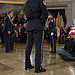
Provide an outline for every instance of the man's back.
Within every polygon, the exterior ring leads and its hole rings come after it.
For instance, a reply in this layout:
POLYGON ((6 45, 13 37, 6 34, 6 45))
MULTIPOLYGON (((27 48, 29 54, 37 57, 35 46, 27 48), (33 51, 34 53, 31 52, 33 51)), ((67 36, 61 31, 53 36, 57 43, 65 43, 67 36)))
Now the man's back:
POLYGON ((33 11, 38 8, 39 0, 28 0, 28 2, 31 7, 31 8, 33 11))
MULTIPOLYGON (((48 14, 48 13, 46 9, 46 7, 43 3, 42 0, 28 0, 28 4, 24 7, 24 11, 27 17, 28 16, 29 17, 33 15, 34 14, 39 17, 43 15, 43 17, 44 15, 47 20, 48 14)), ((40 18, 35 18, 37 19, 33 19, 28 22, 26 28, 27 31, 36 30, 43 30, 42 22, 40 18)))

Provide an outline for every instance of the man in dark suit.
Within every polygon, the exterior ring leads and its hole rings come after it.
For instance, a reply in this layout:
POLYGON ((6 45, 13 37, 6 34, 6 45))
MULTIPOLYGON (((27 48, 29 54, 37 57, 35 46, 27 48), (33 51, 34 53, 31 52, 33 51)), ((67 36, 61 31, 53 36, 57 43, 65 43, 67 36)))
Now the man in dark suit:
POLYGON ((30 57, 30 56, 32 49, 33 43, 35 43, 35 69, 35 73, 44 72, 47 70, 41 67, 41 48, 42 34, 43 29, 44 31, 44 26, 43 25, 46 20, 48 16, 48 14, 46 6, 43 0, 29 0, 25 3, 24 7, 24 11, 26 15, 27 19, 26 32, 27 30, 27 43, 25 53, 25 70, 27 70, 29 68, 30 69, 34 68, 31 64, 30 57))
POLYGON ((11 52, 10 47, 10 39, 12 31, 12 27, 11 18, 13 16, 13 12, 11 11, 9 11, 8 14, 9 15, 5 17, 4 24, 4 31, 3 29, 4 34, 5 46, 6 53, 10 53, 11 52))

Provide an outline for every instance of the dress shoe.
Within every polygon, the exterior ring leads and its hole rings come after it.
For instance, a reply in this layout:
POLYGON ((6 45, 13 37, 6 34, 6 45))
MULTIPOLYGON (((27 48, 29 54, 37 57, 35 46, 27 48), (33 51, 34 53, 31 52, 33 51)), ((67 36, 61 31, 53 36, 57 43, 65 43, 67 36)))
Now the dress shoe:
POLYGON ((12 49, 12 51, 17 51, 14 49, 12 49))
POLYGON ((32 69, 35 67, 31 65, 32 66, 25 67, 25 70, 32 69))
POLYGON ((53 52, 51 49, 50 53, 56 53, 56 51, 53 52))
POLYGON ((12 51, 6 51, 6 53, 12 53, 12 51))
POLYGON ((35 73, 46 72, 46 69, 45 69, 41 67, 41 69, 39 70, 35 70, 35 73))
POLYGON ((7 51, 6 51, 6 53, 11 53, 7 51))

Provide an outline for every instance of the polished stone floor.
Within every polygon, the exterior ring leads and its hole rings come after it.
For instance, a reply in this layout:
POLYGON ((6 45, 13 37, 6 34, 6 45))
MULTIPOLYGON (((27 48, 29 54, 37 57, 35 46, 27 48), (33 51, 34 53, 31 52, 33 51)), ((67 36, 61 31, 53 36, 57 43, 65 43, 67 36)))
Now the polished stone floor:
MULTIPOLYGON (((24 67, 25 69, 24 61, 26 60, 24 58, 25 54, 24 56, 25 52, 25 44, 21 43, 16 43, 14 47, 15 51, 12 53, 7 53, 6 55, 5 51, 4 44, 0 44, 0 75, 75 75, 75 62, 73 61, 64 61, 61 57, 60 55, 56 54, 51 54, 48 52, 47 52, 50 48, 50 44, 46 43, 44 43, 44 51, 43 54, 44 52, 44 57, 42 65, 44 66, 42 67, 44 67, 48 70, 44 73, 37 73, 39 74, 34 73, 34 68, 33 70, 29 70, 25 71, 24 67)), ((33 48, 31 56, 31 62, 33 66, 35 63, 35 49, 33 45, 33 48)), ((64 45, 61 44, 60 46, 57 42, 57 48, 60 48, 58 47, 62 48, 64 45)))

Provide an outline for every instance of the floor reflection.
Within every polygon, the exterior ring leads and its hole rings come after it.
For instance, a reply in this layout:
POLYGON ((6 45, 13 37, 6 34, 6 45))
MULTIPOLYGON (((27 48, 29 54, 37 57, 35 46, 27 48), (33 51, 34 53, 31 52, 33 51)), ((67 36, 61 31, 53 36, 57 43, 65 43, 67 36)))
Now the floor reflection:
POLYGON ((70 66, 69 65, 69 69, 71 73, 71 75, 75 75, 75 72, 74 67, 70 66))
MULTIPOLYGON (((34 68, 33 70, 29 70, 25 71, 25 44, 20 43, 16 43, 14 47, 15 51, 12 53, 7 54, 5 53, 4 44, 0 44, 0 75, 75 75, 75 62, 71 61, 72 62, 66 61, 64 61, 61 57, 60 55, 56 54, 52 54, 48 52, 44 51, 47 50, 51 49, 50 48, 50 46, 49 48, 50 44, 44 44, 44 50, 43 54, 44 52, 44 57, 42 65, 44 66, 42 67, 44 67, 48 70, 44 73, 35 74, 34 72, 34 68)), ((35 65, 35 49, 33 45, 33 51, 32 49, 31 57, 30 57, 32 65, 35 65)), ((57 47, 61 47, 60 48, 64 46, 64 45, 61 44, 60 46, 57 42, 57 47)))

